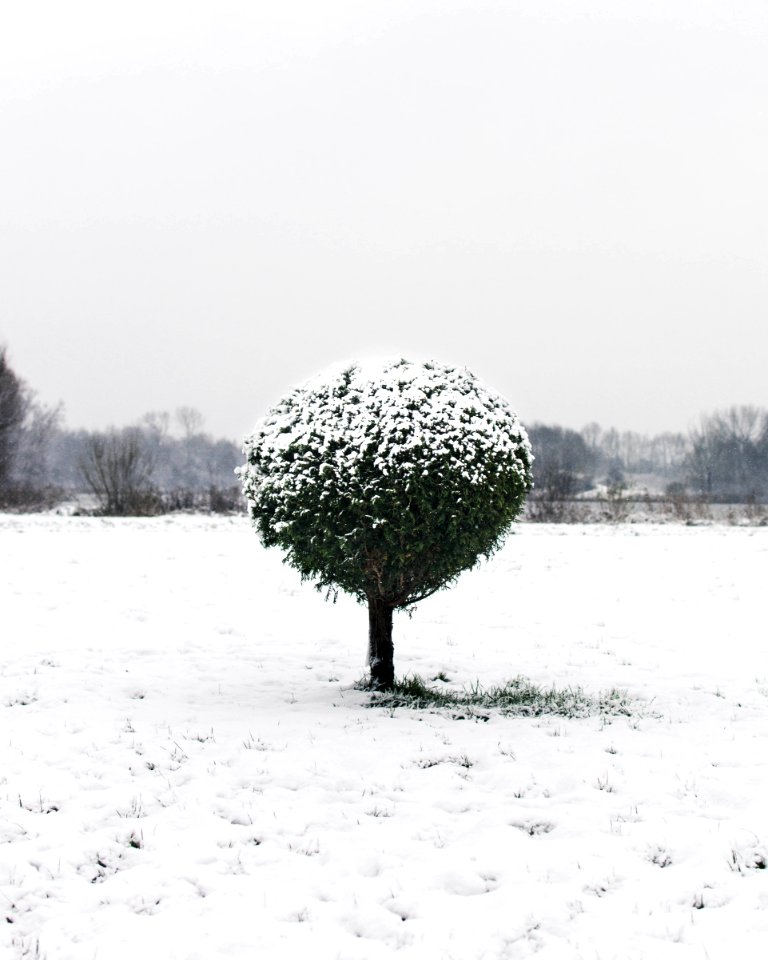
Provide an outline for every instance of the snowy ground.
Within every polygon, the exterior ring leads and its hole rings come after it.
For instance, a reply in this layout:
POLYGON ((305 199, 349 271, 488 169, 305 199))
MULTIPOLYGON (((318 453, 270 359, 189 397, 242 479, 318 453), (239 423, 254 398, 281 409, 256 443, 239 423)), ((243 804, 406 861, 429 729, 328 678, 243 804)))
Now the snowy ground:
POLYGON ((538 683, 626 689, 639 700, 631 718, 452 720, 448 715, 366 709, 366 695, 351 688, 364 671, 366 611, 345 599, 328 605, 273 554, 262 550, 244 519, 171 518, 115 521, 48 517, 0 517, 2 644, 0 704, 0 957, 57 960, 196 960, 311 956, 315 960, 503 960, 536 955, 544 960, 723 960, 768 950, 768 810, 768 650, 765 611, 768 529, 522 525, 495 560, 395 623, 398 673, 447 674, 454 683, 498 684, 521 673, 538 683))

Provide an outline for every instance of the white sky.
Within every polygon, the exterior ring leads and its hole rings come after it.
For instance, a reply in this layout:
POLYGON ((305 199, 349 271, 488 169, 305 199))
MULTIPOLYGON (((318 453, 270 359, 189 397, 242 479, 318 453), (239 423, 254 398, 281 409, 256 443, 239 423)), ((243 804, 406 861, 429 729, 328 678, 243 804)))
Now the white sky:
POLYGON ((99 427, 186 404, 200 408, 212 433, 237 438, 289 386, 339 358, 382 352, 461 362, 509 397, 523 417, 578 427, 589 421, 646 431, 688 428, 701 412, 734 403, 768 404, 768 5, 762 0, 153 0, 129 3, 25 0, 0 7, 0 334, 16 370, 49 402, 64 401, 69 426, 99 427))

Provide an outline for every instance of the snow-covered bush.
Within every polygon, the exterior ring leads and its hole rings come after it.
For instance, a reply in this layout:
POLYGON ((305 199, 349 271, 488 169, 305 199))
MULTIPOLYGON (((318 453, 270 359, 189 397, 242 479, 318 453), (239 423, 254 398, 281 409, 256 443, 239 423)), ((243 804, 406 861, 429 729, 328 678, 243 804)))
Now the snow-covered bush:
POLYGON ((332 594, 341 589, 369 605, 369 657, 372 687, 387 689, 393 684, 392 610, 410 606, 454 581, 461 572, 495 551, 520 510, 531 484, 531 450, 527 435, 506 400, 483 386, 467 369, 401 360, 349 366, 318 376, 284 397, 258 424, 243 446, 248 462, 238 470, 254 524, 264 545, 284 548, 287 560, 301 575, 332 594))

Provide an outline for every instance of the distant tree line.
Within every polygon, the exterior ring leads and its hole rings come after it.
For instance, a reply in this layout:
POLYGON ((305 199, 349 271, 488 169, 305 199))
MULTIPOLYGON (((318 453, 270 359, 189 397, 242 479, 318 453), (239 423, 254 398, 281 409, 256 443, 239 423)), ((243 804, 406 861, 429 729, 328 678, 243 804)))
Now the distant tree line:
MULTIPOLYGON (((69 497, 89 495, 94 510, 107 514, 149 514, 177 510, 243 510, 234 470, 244 459, 237 443, 214 438, 204 431, 202 415, 192 407, 181 407, 173 413, 148 413, 134 426, 97 431, 71 430, 62 426, 62 409, 43 406, 32 389, 11 369, 5 348, 0 347, 0 508, 43 508, 69 497)), ((658 499, 696 498, 719 503, 768 503, 768 410, 752 406, 736 406, 703 416, 698 427, 688 432, 651 435, 605 428, 593 422, 580 430, 538 423, 527 425, 534 452, 534 490, 529 498, 528 517, 543 520, 567 519, 568 506, 581 498, 600 497, 614 506, 643 491, 658 499)))
POLYGON ((767 502, 768 498, 768 410, 752 406, 735 406, 702 416, 699 426, 688 433, 665 433, 649 436, 630 431, 605 430, 593 422, 579 431, 535 422, 527 428, 536 458, 534 465, 535 489, 530 499, 534 510, 545 518, 548 504, 558 504, 591 495, 617 499, 642 492, 657 497, 694 496, 721 503, 767 502))
POLYGON ((148 413, 134 426, 97 431, 71 430, 63 427, 61 407, 47 408, 38 401, 34 392, 12 371, 5 349, 0 349, 0 507, 38 509, 84 494, 88 496, 95 512, 113 515, 148 515, 175 510, 207 510, 219 512, 244 508, 234 470, 244 459, 237 443, 214 438, 204 431, 202 415, 192 407, 181 407, 173 413, 148 413))

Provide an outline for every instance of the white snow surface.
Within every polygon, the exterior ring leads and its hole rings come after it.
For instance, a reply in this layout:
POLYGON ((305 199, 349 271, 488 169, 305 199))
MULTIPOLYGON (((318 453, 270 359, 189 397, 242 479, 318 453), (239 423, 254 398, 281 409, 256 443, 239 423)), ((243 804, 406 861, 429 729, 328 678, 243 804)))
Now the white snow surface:
POLYGON ((397 673, 447 674, 452 685, 501 683, 521 673, 537 683, 625 689, 638 700, 632 717, 452 719, 447 713, 371 710, 353 684, 363 673, 367 621, 365 609, 344 598, 331 605, 258 543, 245 518, 121 520, 0 516, 3 651, 0 672, 0 957, 57 960, 190 960, 312 957, 318 960, 510 960, 535 956, 548 960, 715 960, 764 955, 768 939, 768 769, 768 653, 764 611, 768 529, 521 525, 494 559, 395 622, 397 673))

